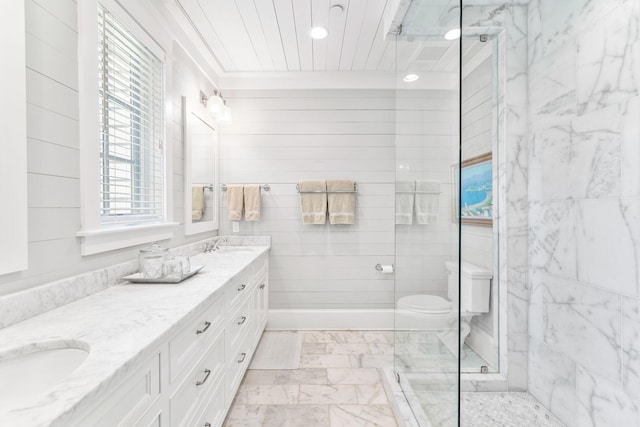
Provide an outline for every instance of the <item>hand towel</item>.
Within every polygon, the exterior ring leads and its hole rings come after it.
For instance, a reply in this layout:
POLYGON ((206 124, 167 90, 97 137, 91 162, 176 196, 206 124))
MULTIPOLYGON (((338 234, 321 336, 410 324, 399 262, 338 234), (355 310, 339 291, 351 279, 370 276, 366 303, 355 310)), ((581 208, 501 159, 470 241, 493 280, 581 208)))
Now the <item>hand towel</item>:
POLYGON ((300 181, 299 186, 301 207, 303 224, 325 224, 326 220, 327 204, 326 181, 322 180, 308 180, 304 181, 300 181))
POLYGON ((227 196, 228 214, 229 220, 234 221, 240 221, 242 217, 243 204, 244 196, 244 185, 237 185, 231 184, 227 186, 227 196))
POLYGON ((192 188, 192 221, 197 221, 201 220, 205 210, 204 186, 198 185, 193 185, 192 188))
POLYGON ((435 180, 417 180, 416 183, 415 209, 416 213, 416 222, 419 224, 430 224, 437 223, 438 220, 439 204, 440 182, 435 180))
POLYGON ((244 198, 245 220, 248 221, 260 221, 261 217, 261 192, 260 185, 254 184, 249 185, 244 185, 244 198))
POLYGON ((355 220, 355 191, 354 182, 349 180, 327 180, 328 204, 329 216, 330 224, 354 224, 355 220))
POLYGON ((395 224, 412 224, 413 220, 415 181, 396 181, 396 187, 395 224))

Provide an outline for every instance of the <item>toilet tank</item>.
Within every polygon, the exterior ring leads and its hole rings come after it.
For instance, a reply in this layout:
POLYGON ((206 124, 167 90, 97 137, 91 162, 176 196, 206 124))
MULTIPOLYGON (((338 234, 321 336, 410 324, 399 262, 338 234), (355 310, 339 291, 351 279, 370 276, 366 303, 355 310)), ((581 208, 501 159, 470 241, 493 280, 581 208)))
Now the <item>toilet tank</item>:
MULTIPOLYGON (((461 309, 465 311, 479 313, 485 313, 489 311, 490 297, 490 285, 492 277, 492 272, 479 266, 462 261, 461 266, 461 285, 460 287, 461 309)), ((458 300, 458 261, 446 261, 445 264, 448 275, 448 296, 454 302, 458 300)))

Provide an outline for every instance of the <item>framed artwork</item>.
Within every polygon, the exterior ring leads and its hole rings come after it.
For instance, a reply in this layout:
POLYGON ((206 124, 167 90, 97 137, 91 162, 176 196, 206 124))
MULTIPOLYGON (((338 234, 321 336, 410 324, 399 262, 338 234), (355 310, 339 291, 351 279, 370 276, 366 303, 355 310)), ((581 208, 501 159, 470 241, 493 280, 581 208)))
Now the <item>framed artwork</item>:
POLYGON ((452 210, 454 214, 454 221, 457 221, 460 217, 463 224, 470 224, 484 226, 493 226, 493 184, 492 153, 487 153, 482 155, 463 161, 461 165, 462 169, 460 174, 458 165, 453 165, 451 168, 453 188, 452 194, 454 194, 452 210), (461 178, 461 186, 458 185, 459 178, 461 178), (461 213, 458 211, 461 207, 461 213))

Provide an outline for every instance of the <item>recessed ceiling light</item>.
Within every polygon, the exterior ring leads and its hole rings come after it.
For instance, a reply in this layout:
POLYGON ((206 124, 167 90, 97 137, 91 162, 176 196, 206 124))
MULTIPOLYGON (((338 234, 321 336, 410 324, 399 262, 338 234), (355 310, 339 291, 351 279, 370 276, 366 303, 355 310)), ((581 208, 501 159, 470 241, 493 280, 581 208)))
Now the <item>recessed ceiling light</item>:
POLYGON ((461 31, 459 28, 455 28, 450 30, 445 34, 444 38, 451 41, 454 40, 459 39, 461 35, 461 31))
POLYGON ((413 82, 419 79, 420 76, 417 74, 410 73, 412 74, 407 74, 403 79, 403 81, 408 83, 413 82))
POLYGON ((310 34, 313 39, 323 39, 327 37, 328 33, 327 29, 326 29, 322 27, 315 27, 311 29, 310 34))
POLYGON ((342 5, 338 4, 335 4, 331 6, 330 10, 330 14, 333 16, 337 16, 341 15, 344 11, 344 7, 342 5))

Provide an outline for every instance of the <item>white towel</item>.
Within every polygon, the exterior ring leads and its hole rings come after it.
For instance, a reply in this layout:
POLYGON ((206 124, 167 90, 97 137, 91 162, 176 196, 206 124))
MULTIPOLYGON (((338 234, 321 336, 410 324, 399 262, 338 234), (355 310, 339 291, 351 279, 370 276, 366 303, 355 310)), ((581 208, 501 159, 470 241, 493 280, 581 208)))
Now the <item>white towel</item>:
POLYGON ((261 217, 261 192, 260 185, 256 184, 252 184, 250 185, 244 185, 244 197, 245 221, 260 221, 261 217))
POLYGON ((244 202, 244 185, 229 184, 227 187, 227 196, 228 214, 229 220, 234 221, 240 221, 242 217, 242 213, 244 202))
POLYGON ((329 220, 331 224, 355 224, 355 183, 350 180, 328 180, 327 183, 329 220))
POLYGON ((300 181, 299 186, 301 207, 303 224, 325 224, 327 213, 327 204, 326 181, 322 180, 308 180, 304 181, 300 181))
POLYGON ((415 181, 396 181, 396 187, 395 224, 412 224, 413 220, 415 181))
POLYGON ((202 219, 205 209, 204 186, 200 185, 192 185, 192 221, 199 221, 202 219))
POLYGON ((439 204, 440 182, 436 180, 416 180, 416 195, 415 200, 416 222, 419 224, 430 224, 437 223, 438 220, 439 204))

